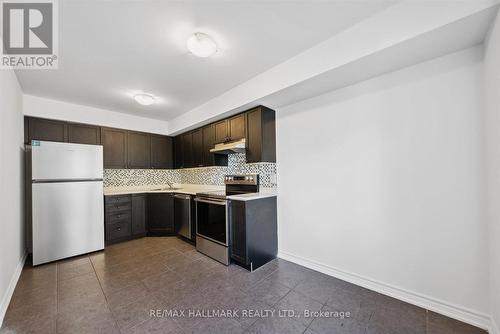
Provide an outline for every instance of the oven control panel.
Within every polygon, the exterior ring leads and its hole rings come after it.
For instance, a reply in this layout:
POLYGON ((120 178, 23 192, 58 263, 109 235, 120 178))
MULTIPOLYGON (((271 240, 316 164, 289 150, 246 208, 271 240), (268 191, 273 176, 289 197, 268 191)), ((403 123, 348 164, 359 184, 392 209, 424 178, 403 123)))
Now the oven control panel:
POLYGON ((248 175, 226 175, 224 180, 225 184, 242 185, 258 185, 259 183, 259 175, 257 174, 250 174, 248 175))

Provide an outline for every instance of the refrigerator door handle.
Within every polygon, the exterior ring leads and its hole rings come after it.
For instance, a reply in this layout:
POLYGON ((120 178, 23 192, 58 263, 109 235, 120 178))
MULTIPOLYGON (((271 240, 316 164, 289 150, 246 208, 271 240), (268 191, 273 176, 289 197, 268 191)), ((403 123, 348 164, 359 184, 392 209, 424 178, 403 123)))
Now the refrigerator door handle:
POLYGON ((101 182, 104 180, 102 179, 96 178, 94 179, 36 179, 32 180, 32 183, 57 183, 76 182, 101 182))

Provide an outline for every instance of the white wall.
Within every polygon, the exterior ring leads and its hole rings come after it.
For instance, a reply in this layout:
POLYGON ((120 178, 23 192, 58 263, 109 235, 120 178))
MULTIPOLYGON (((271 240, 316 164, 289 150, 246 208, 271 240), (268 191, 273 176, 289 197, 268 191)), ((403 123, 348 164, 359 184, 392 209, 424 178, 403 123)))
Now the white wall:
POLYGON ((29 95, 24 95, 23 104, 23 111, 24 115, 83 123, 141 131, 160 134, 167 134, 168 128, 168 122, 102 109, 92 107, 88 106, 70 103, 29 95))
POLYGON ((25 252, 24 243, 24 151, 22 101, 22 93, 16 77, 12 70, 1 69, 0 74, 0 183, 0 211, 1 215, 0 222, 0 326, 8 304, 19 275, 25 252))
POLYGON ((279 250, 281 256, 422 305, 482 326, 487 326, 488 317, 487 264, 487 235, 484 215, 482 145, 482 47, 475 47, 279 109, 277 124, 277 145, 279 197, 279 250))
POLYGON ((485 43, 485 60, 484 64, 486 103, 486 109, 487 157, 488 177, 487 181, 488 195, 488 215, 490 242, 490 290, 492 315, 496 325, 496 333, 500 333, 499 327, 500 325, 500 14, 498 14, 496 21, 485 43))

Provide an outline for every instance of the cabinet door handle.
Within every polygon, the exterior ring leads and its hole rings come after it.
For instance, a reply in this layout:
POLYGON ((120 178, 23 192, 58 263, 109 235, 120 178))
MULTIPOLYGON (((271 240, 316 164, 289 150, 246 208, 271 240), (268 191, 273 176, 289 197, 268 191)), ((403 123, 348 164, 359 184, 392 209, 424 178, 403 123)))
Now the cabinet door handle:
POLYGON ((120 231, 121 231, 121 227, 119 227, 115 230, 120 231))

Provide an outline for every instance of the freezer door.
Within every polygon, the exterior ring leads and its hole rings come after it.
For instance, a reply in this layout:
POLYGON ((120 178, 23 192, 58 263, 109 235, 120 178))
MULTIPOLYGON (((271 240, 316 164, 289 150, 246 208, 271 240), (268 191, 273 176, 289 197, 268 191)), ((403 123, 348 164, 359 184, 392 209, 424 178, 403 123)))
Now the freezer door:
POLYGON ((33 183, 32 191, 33 264, 36 265, 60 259, 104 249, 104 220, 103 181, 83 182, 33 183))
POLYGON ((49 180, 93 179, 103 179, 103 147, 99 145, 90 145, 62 143, 39 141, 33 141, 31 149, 32 155, 32 180, 38 181, 49 180))

